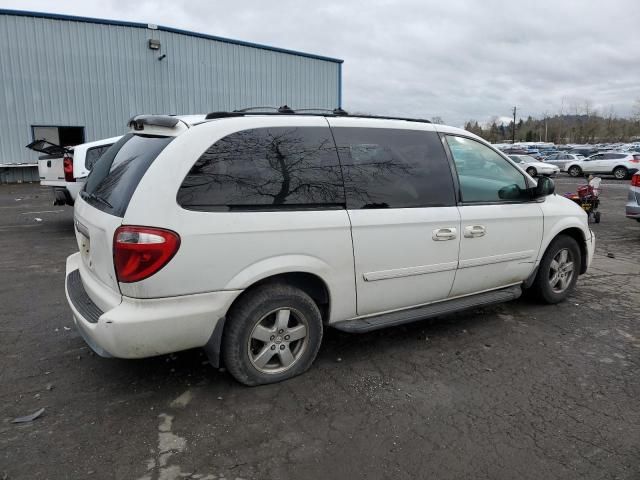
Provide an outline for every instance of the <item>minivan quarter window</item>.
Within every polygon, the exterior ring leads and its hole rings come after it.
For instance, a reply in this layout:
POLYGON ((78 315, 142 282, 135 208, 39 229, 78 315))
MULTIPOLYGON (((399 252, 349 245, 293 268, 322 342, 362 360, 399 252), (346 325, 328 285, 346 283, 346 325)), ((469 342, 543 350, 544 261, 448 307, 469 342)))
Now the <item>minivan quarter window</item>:
POLYGON ((437 133, 428 131, 381 128, 335 127, 333 131, 343 169, 348 209, 373 208, 404 208, 450 206, 455 205, 455 193, 451 169, 441 142, 437 133))
POLYGON ((463 203, 485 203, 525 201, 530 199, 525 175, 495 151, 478 141, 463 137, 448 135, 446 139, 456 167, 463 203))
POLYGON ((224 137, 209 147, 195 163, 184 180, 177 194, 177 201, 184 208, 196 210, 273 210, 307 208, 344 208, 345 201, 342 175, 334 142, 328 127, 273 127, 243 130, 224 137))

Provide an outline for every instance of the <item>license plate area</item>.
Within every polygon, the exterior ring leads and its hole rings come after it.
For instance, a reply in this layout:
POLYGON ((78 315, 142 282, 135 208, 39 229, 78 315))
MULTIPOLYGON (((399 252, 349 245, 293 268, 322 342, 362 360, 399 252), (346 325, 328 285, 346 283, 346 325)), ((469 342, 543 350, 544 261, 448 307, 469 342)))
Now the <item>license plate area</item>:
POLYGON ((90 236, 89 231, 86 226, 76 219, 75 222, 76 229, 79 234, 78 240, 79 246, 80 251, 85 264, 91 267, 90 248, 90 236))

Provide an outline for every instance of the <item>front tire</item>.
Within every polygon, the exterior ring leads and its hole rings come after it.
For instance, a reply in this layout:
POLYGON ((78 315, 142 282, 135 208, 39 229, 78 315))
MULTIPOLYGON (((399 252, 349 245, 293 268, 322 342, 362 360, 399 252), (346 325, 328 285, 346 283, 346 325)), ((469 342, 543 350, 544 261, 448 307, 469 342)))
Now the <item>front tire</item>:
POLYGON ((541 261, 532 289, 533 293, 542 301, 549 304, 555 304, 564 301, 574 290, 581 267, 581 258, 580 249, 575 239, 565 235, 560 235, 553 240, 547 249, 541 261))
POLYGON ((531 176, 532 177, 536 177, 537 175, 537 171, 534 167, 530 167, 526 169, 527 174, 531 176))
POLYGON ((613 171, 613 175, 616 179, 620 180, 624 180, 627 179, 628 175, 628 170, 624 167, 616 167, 613 171))
POLYGON ((567 171, 568 174, 572 177, 578 177, 582 175, 582 171, 580 167, 576 166, 571 166, 567 171))
POLYGON ((249 292, 230 309, 225 327, 222 344, 222 353, 225 366, 234 378, 245 385, 252 386, 279 382, 296 376, 306 371, 314 361, 320 346, 323 332, 322 317, 318 307, 311 297, 301 290, 286 284, 271 284, 258 287, 253 291, 249 292))

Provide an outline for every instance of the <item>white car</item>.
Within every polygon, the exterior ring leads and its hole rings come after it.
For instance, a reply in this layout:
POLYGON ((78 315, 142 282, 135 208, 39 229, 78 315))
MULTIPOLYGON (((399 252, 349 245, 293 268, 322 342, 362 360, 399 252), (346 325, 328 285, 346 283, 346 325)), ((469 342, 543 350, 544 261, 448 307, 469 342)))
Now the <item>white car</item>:
POLYGON ((566 170, 570 176, 575 177, 581 176, 587 174, 607 174, 612 175, 619 180, 624 180, 640 170, 640 154, 636 153, 606 152, 592 155, 586 159, 569 162, 566 166, 566 170))
POLYGON ((515 155, 509 155, 509 158, 515 162, 532 177, 535 177, 539 175, 548 176, 552 176, 557 174, 560 172, 560 168, 552 164, 543 163, 528 155, 515 155))
POLYGON ((98 158, 112 145, 122 137, 114 137, 67 147, 53 144, 44 140, 36 140, 25 147, 37 152, 46 154, 39 158, 38 163, 39 177, 41 185, 52 187, 54 198, 54 205, 73 205, 78 194, 84 185, 85 180, 98 158))
POLYGON ((566 172, 566 165, 573 161, 577 161, 582 160, 587 157, 582 156, 584 155, 573 154, 562 152, 557 153, 545 157, 544 162, 545 163, 557 166, 561 172, 566 172))
POLYGON ((553 181, 543 176, 536 182, 490 144, 466 131, 423 121, 356 116, 340 112, 322 115, 301 114, 215 113, 202 122, 188 123, 169 116, 134 116, 130 131, 98 160, 75 204, 74 219, 79 252, 66 259, 66 296, 79 332, 99 355, 136 359, 203 346, 213 365, 223 364, 238 381, 250 385, 278 382, 306 371, 314 361, 325 330, 332 327, 349 332, 363 332, 517 298, 524 289, 531 289, 546 304, 566 300, 591 263, 595 241, 583 209, 554 191, 553 181))

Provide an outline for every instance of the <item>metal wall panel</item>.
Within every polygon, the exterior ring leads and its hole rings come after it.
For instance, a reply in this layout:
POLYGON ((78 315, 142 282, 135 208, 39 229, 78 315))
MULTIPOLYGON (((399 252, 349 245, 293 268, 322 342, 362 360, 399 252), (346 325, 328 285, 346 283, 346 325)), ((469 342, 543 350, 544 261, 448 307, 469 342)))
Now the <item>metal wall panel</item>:
POLYGON ((0 163, 35 163, 38 155, 23 148, 31 139, 31 125, 85 126, 85 142, 122 134, 130 117, 140 113, 166 113, 189 114, 256 106, 277 106, 286 104, 294 108, 334 108, 340 105, 341 61, 265 48, 222 39, 218 40, 182 33, 169 28, 153 29, 134 24, 117 24, 47 17, 39 14, 4 14, 0 11, 0 97, 3 107, 0 112, 0 163), (148 48, 149 38, 159 39, 162 49, 154 51, 148 48))

